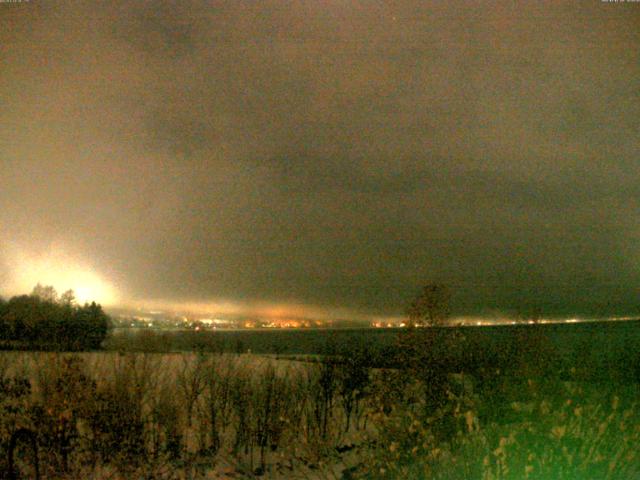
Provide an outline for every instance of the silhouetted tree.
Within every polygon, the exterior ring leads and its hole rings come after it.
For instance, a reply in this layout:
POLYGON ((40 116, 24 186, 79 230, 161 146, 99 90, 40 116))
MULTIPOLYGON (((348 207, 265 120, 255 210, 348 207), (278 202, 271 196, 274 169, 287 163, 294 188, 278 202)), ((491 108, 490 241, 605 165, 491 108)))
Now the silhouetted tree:
POLYGON ((44 286, 39 283, 32 290, 31 296, 40 298, 41 300, 49 302, 54 303, 58 301, 58 295, 56 289, 52 286, 44 286))
POLYGON ((73 290, 70 289, 66 291, 60 296, 59 303, 63 305, 67 305, 72 306, 76 304, 76 299, 75 294, 73 290))
POLYGON ((108 333, 109 323, 109 318, 105 313, 100 305, 94 302, 75 309, 75 321, 71 323, 76 329, 73 333, 78 334, 78 338, 82 339, 79 344, 80 348, 98 349, 108 333))
POLYGON ((436 326, 444 324, 448 320, 450 313, 450 291, 446 285, 438 283, 431 283, 424 286, 419 295, 412 301, 407 310, 408 320, 408 326, 436 326))
POLYGON ((447 397, 447 393, 449 366, 446 359, 442 354, 446 349, 447 333, 441 329, 416 327, 432 327, 445 325, 450 313, 450 293, 447 286, 437 283, 432 283, 425 285, 419 295, 412 301, 407 310, 407 328, 401 332, 398 339, 399 347, 397 363, 409 377, 420 381, 423 385, 425 402, 428 411, 432 412, 443 405, 447 397))
POLYGON ((6 306, 7 302, 0 296, 0 340, 8 338, 10 333, 10 328, 8 324, 5 320, 5 316, 6 306))
POLYGON ((106 337, 109 326, 109 318, 98 304, 94 302, 80 307, 75 304, 73 291, 65 292, 60 302, 53 301, 57 296, 53 287, 44 287, 39 284, 34 288, 32 295, 24 295, 13 297, 7 302, 0 305, 0 340, 6 341, 38 348, 52 348, 66 350, 97 349, 106 337))

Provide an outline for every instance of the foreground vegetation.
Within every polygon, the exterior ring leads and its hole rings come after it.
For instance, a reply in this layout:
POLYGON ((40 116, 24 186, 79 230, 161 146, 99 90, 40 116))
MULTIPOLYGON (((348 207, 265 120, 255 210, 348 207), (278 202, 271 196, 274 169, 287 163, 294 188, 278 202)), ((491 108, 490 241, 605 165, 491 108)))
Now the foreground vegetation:
MULTIPOLYGON (((640 461, 636 448, 640 441, 637 360, 632 353, 605 367, 620 373, 604 380, 604 375, 589 376, 583 365, 558 362, 547 338, 534 329, 521 334, 517 348, 498 348, 480 355, 465 338, 439 334, 437 329, 409 329, 398 338, 390 366, 375 365, 365 344, 352 343, 347 350, 329 347, 317 362, 299 362, 256 355, 201 352, 165 354, 101 352, 77 354, 4 352, 0 370, 0 451, 14 451, 15 467, 26 478, 34 478, 36 465, 42 478, 207 478, 215 474, 222 478, 405 478, 478 479, 626 479, 640 476, 640 461), (28 435, 16 436, 16 432, 34 432, 37 456, 28 435)), ((599 352, 583 352, 584 365, 596 366, 599 352)), ((3 455, 2 472, 11 470, 8 457, 3 455)))

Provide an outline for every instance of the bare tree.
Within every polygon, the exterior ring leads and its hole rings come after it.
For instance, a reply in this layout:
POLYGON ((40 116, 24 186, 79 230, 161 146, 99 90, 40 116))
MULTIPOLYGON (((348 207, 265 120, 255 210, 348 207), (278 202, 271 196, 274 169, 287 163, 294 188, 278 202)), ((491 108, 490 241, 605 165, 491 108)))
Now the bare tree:
POLYGON ((59 303, 63 305, 72 306, 77 304, 76 299, 74 291, 71 289, 69 289, 62 294, 59 299, 59 303))
POLYGON ((442 325, 448 320, 450 313, 450 300, 451 296, 449 288, 446 285, 438 283, 431 283, 424 286, 419 295, 412 301, 407 310, 408 320, 408 326, 437 326, 442 325))
POLYGON ((207 365, 205 357, 201 354, 198 354, 193 358, 182 356, 182 364, 177 376, 177 386, 183 397, 185 403, 187 426, 192 427, 194 409, 200 396, 204 391, 206 387, 206 375, 207 365))
POLYGON ((53 303, 56 303, 58 300, 58 294, 56 290, 53 286, 44 286, 39 283, 32 289, 31 296, 35 297, 39 297, 41 300, 53 303))
MULTIPOLYGON (((426 329, 407 328, 399 336, 399 352, 398 363, 403 366, 408 378, 404 381, 418 380, 424 388, 424 398, 429 411, 433 412, 446 401, 448 384, 448 366, 441 354, 446 343, 447 334, 439 329, 424 328, 426 329)), ((450 291, 446 285, 438 283, 431 283, 424 286, 419 295, 412 301, 407 310, 408 319, 407 323, 408 327, 432 327, 445 325, 450 315, 450 291)))

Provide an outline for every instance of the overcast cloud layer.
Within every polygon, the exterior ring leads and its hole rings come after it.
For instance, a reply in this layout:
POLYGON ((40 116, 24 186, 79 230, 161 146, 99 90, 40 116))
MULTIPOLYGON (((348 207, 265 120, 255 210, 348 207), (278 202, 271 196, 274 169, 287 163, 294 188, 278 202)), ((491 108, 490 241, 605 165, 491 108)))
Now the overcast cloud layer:
POLYGON ((15 251, 38 257, 64 252, 118 288, 121 304, 141 300, 297 304, 379 315, 399 314, 420 285, 430 280, 451 284, 457 313, 521 312, 537 308, 555 314, 635 313, 640 303, 640 3, 564 2, 458 2, 318 0, 314 1, 32 2, 0 4, 0 243, 0 292, 11 292, 20 266, 15 251))

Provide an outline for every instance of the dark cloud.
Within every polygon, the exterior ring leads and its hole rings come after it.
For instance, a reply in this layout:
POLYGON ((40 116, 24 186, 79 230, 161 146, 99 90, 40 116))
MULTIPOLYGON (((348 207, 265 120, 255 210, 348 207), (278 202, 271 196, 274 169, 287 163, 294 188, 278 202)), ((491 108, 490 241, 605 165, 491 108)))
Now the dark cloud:
MULTIPOLYGON (((420 283, 433 279, 453 284, 458 311, 471 313, 542 308, 554 314, 636 310, 639 280, 638 231, 640 119, 640 7, 634 4, 536 2, 516 5, 469 2, 330 2, 75 2, 71 4, 39 2, 0 5, 0 177, 0 234, 6 258, 14 245, 35 253, 61 244, 119 287, 123 298, 179 301, 291 302, 380 314, 398 314, 420 283)), ((10 291, 10 272, 0 278, 10 291)))

